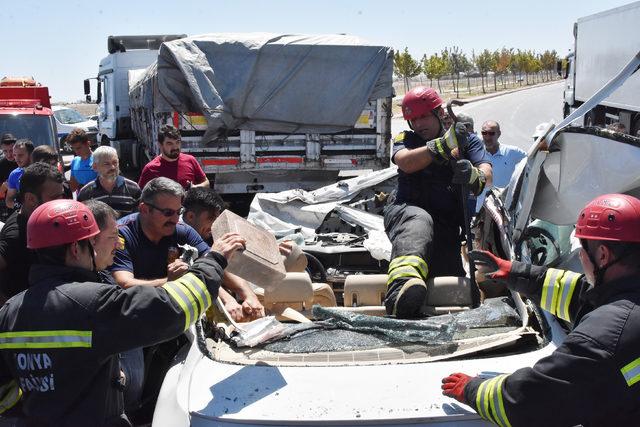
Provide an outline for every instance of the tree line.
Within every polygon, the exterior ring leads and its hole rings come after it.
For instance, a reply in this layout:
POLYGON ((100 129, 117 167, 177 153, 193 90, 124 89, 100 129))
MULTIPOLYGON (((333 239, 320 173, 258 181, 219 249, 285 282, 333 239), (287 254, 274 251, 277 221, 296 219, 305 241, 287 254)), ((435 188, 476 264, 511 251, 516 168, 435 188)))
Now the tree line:
POLYGON ((467 88, 471 93, 470 77, 479 75, 481 79, 482 90, 485 94, 489 84, 489 73, 492 73, 494 91, 498 91, 498 79, 505 89, 509 75, 513 78, 514 83, 524 81, 528 84, 532 76, 540 75, 543 80, 550 80, 554 78, 557 62, 559 58, 555 50, 546 50, 542 53, 538 53, 531 50, 523 50, 511 48, 504 48, 492 51, 485 49, 477 54, 473 51, 469 56, 457 46, 451 46, 429 56, 425 54, 419 60, 412 57, 406 46, 402 52, 396 51, 394 55, 394 73, 404 81, 405 92, 410 89, 410 79, 422 74, 428 78, 433 88, 433 80, 437 81, 438 90, 442 93, 441 80, 446 77, 450 78, 453 84, 453 88, 458 98, 460 90, 460 77, 465 75, 467 82, 467 88))

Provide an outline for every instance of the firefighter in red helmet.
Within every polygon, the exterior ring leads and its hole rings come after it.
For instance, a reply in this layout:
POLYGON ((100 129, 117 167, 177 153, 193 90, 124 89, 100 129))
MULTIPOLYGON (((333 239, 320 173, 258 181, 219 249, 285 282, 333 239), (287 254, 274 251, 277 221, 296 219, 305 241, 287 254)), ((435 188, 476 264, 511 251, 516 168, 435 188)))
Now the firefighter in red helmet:
POLYGON ((206 310, 216 296, 227 258, 244 245, 244 240, 236 234, 228 234, 214 244, 211 252, 197 260, 185 275, 160 287, 139 286, 125 289, 100 282, 95 267, 93 246, 99 230, 93 215, 84 204, 71 200, 55 200, 40 205, 31 215, 27 224, 27 245, 37 253, 37 263, 31 266, 29 288, 11 298, 0 310, 0 413, 11 416, 20 406, 27 425, 49 426, 108 425, 126 426, 130 424, 124 411, 122 391, 125 385, 120 375, 118 353, 138 347, 153 345, 180 335, 206 310))
POLYGON ((571 426, 638 425, 640 411, 640 199, 624 194, 608 194, 596 198, 585 206, 578 216, 575 235, 582 242, 579 256, 584 274, 501 259, 488 252, 472 251, 470 255, 475 261, 479 271, 529 298, 550 314, 570 323, 573 328, 564 341, 551 355, 540 360, 532 367, 489 378, 473 377, 459 372, 442 379, 443 393, 473 407, 482 418, 501 426, 571 426))
POLYGON ((405 94, 402 103, 403 116, 412 131, 401 132, 394 140, 392 160, 398 167, 398 187, 384 211, 385 228, 392 244, 385 303, 387 313, 400 318, 416 318, 421 316, 427 293, 426 278, 441 276, 465 276, 460 254, 461 233, 464 219, 461 197, 470 197, 469 206, 475 206, 474 195, 480 194, 491 181, 492 171, 490 162, 482 141, 475 135, 468 135, 464 124, 460 123, 447 129, 443 124, 443 101, 433 88, 417 87, 405 94), (473 194, 461 194, 461 186, 456 184, 467 184, 473 194))

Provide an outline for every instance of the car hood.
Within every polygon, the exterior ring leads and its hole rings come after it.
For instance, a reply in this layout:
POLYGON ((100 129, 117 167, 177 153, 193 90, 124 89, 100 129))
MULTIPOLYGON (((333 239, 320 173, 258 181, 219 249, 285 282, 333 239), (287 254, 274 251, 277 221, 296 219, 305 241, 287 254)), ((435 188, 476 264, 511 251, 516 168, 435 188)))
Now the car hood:
POLYGON ((343 366, 279 367, 262 364, 242 366, 219 362, 200 356, 190 369, 187 406, 192 419, 203 423, 238 422, 256 425, 269 424, 286 425, 325 424, 392 424, 429 423, 447 420, 478 420, 478 416, 471 408, 441 394, 440 386, 442 378, 453 372, 462 372, 491 376, 504 372, 511 372, 520 367, 531 366, 539 359, 551 353, 557 347, 552 343, 541 349, 524 354, 482 359, 426 363, 359 366, 343 366))

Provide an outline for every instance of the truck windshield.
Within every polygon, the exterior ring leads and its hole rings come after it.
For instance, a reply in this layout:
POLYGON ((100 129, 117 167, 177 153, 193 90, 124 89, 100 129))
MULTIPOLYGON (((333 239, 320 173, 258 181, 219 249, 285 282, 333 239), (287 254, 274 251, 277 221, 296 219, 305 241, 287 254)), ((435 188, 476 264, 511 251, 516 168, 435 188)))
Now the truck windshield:
POLYGON ((76 110, 70 108, 66 108, 60 110, 54 111, 54 115, 59 122, 63 124, 73 124, 82 122, 86 120, 85 117, 76 110))
POLYGON ((11 133, 17 138, 28 138, 33 142, 34 146, 45 145, 49 145, 55 148, 55 139, 50 116, 20 114, 16 115, 8 114, 0 115, 0 135, 7 133, 11 133))

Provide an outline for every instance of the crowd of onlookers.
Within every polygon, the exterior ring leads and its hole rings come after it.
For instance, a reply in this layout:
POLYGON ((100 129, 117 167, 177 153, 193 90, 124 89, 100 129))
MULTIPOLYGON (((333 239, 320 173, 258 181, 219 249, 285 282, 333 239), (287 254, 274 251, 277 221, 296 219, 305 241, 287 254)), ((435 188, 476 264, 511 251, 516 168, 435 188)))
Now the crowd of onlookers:
MULTIPOLYGON (((212 244, 211 225, 224 209, 222 198, 211 188, 204 172, 194 157, 180 151, 180 133, 170 125, 159 130, 158 141, 161 154, 145 166, 137 183, 120 175, 118 152, 110 146, 101 146, 93 151, 86 134, 80 129, 74 130, 67 138, 75 154, 70 166, 70 178, 66 180, 57 154, 53 148, 46 146, 35 147, 31 141, 4 134, 0 142, 4 156, 0 163, 1 189, 9 215, 0 233, 0 297, 5 301, 29 287, 29 269, 36 260, 34 252, 27 248, 27 223, 32 212, 42 203, 61 198, 75 198, 88 206, 96 218, 100 231, 94 246, 95 256, 94 263, 101 281, 125 288, 133 286, 161 286, 180 277, 188 271, 189 261, 180 255, 190 247, 200 254, 207 252, 212 244)), ((235 321, 248 321, 265 315, 264 308, 248 282, 226 271, 219 296, 227 312, 235 321)), ((142 348, 121 354, 122 370, 129 381, 125 397, 129 406, 135 405, 142 390, 144 368, 142 348)), ((281 244, 281 252, 286 254, 288 247, 281 244)))

